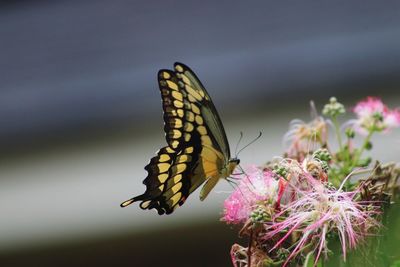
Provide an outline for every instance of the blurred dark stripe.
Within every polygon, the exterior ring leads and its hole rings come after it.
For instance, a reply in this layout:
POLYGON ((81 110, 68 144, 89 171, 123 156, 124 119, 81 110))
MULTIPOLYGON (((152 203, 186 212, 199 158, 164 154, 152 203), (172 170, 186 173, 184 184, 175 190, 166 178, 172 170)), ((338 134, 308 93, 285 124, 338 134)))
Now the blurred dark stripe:
POLYGON ((86 1, 77 2, 61 1, 13 1, 0 10, 1 57, 0 72, 0 145, 3 149, 21 147, 43 141, 68 139, 72 135, 80 135, 84 132, 108 132, 114 128, 145 124, 147 120, 160 117, 160 103, 155 76, 158 69, 171 67, 175 60, 183 61, 194 69, 207 86, 222 113, 233 115, 239 104, 242 110, 280 101, 289 102, 325 96, 389 92, 400 85, 400 17, 398 13, 400 1, 386 1, 384 5, 375 1, 340 1, 321 3, 308 1, 288 4, 266 1, 250 5, 244 2, 210 1, 199 3, 183 1, 112 1, 86 1))
POLYGON ((236 242, 242 242, 244 246, 247 241, 236 238, 236 231, 227 227, 224 223, 216 222, 206 224, 196 224, 192 222, 189 226, 174 227, 165 232, 157 229, 142 234, 118 236, 110 238, 79 242, 48 247, 40 247, 26 251, 20 251, 3 255, 0 253, 1 267, 32 266, 39 266, 43 267, 50 266, 139 266, 191 266, 195 267, 214 266, 230 266, 230 259, 229 252, 232 245, 236 242))

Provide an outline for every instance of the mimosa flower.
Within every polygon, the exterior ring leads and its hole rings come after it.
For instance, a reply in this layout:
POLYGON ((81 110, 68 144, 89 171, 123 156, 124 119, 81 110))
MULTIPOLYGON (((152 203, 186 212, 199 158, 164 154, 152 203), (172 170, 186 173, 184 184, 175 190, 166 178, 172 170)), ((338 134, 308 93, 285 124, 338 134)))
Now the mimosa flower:
POLYGON ((394 200, 398 199, 399 186, 398 182, 400 170, 396 165, 382 165, 378 161, 373 169, 360 168, 368 165, 373 158, 363 158, 363 151, 372 149, 371 137, 374 132, 386 132, 400 125, 400 109, 391 110, 378 99, 370 97, 358 103, 354 108, 357 118, 341 125, 338 119, 345 111, 344 105, 338 102, 333 96, 325 107, 322 113, 330 119, 319 117, 312 103, 312 122, 307 123, 300 120, 294 120, 284 138, 288 146, 284 155, 275 157, 258 167, 254 165, 247 168, 246 173, 238 177, 238 184, 232 194, 225 200, 222 220, 230 224, 240 224, 239 236, 247 238, 247 246, 233 245, 231 253, 233 267, 288 266, 303 264, 310 266, 319 266, 328 256, 335 244, 340 244, 341 254, 345 261, 350 250, 355 250, 370 244, 367 237, 377 235, 384 220, 383 214, 394 200), (361 147, 354 141, 356 131, 368 134, 361 147), (328 136, 328 124, 333 130, 337 143, 332 145, 328 136))
POLYGON ((222 219, 228 223, 236 224, 245 222, 249 217, 251 213, 260 202, 268 201, 268 203, 275 203, 277 198, 278 190, 278 181, 274 179, 274 174, 268 171, 264 171, 255 166, 250 166, 242 176, 239 184, 233 193, 224 201, 224 215, 222 219))
POLYGON ((288 204, 286 208, 276 215, 274 220, 266 225, 266 232, 264 236, 265 240, 280 237, 270 251, 278 249, 295 232, 301 233, 301 237, 297 241, 284 265, 285 266, 297 255, 307 247, 313 249, 316 253, 316 261, 317 263, 322 253, 326 255, 328 250, 326 240, 328 234, 336 233, 339 237, 342 246, 343 256, 346 260, 346 254, 349 249, 353 249, 368 233, 371 228, 379 226, 378 222, 372 219, 372 215, 378 213, 370 203, 356 202, 354 198, 358 191, 346 192, 325 187, 322 183, 316 182, 312 180, 313 190, 298 190, 301 197, 288 204))
POLYGON ((382 131, 389 131, 392 129, 400 126, 400 110, 398 109, 390 110, 380 99, 373 97, 368 97, 364 100, 359 102, 353 109, 357 116, 358 117, 356 121, 354 121, 355 129, 361 134, 365 135, 373 131, 381 132, 382 131))

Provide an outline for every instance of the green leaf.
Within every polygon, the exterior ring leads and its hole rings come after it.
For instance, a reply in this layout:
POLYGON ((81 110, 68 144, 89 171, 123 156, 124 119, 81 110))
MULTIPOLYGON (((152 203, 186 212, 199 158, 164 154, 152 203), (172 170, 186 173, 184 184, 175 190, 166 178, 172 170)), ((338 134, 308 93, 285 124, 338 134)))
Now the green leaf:
MULTIPOLYGON (((309 252, 306 257, 305 260, 303 267, 312 267, 314 266, 316 262, 315 261, 314 253, 313 252, 309 252)), ((321 258, 317 263, 316 266, 318 267, 322 267, 323 265, 321 258)))
POLYGON ((308 253, 305 259, 304 266, 305 267, 313 267, 315 263, 315 259, 314 254, 315 253, 312 252, 308 253))

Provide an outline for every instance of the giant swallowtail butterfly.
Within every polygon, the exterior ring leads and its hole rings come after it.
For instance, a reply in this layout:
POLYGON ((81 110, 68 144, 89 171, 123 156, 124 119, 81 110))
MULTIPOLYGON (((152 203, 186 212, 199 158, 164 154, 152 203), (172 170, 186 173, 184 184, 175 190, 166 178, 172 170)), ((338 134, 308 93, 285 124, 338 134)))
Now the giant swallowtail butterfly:
POLYGON ((229 177, 239 163, 239 159, 230 157, 230 150, 226 135, 220 118, 207 91, 190 68, 181 63, 174 63, 174 71, 162 69, 158 73, 158 81, 161 94, 164 113, 164 129, 168 145, 160 149, 145 168, 149 174, 143 181, 147 188, 144 194, 134 197, 122 203, 120 207, 125 207, 137 201, 141 201, 140 205, 141 209, 156 209, 160 215, 172 213, 177 207, 182 205, 191 193, 204 183, 200 193, 200 199, 204 200, 219 180, 229 177))

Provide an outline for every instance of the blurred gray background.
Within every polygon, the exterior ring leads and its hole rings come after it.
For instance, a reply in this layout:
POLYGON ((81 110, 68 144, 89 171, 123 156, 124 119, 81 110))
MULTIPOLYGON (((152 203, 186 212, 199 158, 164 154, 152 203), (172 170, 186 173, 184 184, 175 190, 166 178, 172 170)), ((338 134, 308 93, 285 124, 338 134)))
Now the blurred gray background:
MULTIPOLYGON (((165 143, 162 130, 162 112, 156 74, 159 68, 171 68, 176 60, 188 65, 196 72, 211 95, 224 123, 232 148, 236 143, 241 130, 247 142, 263 130, 264 135, 257 143, 244 151, 240 156, 242 164, 261 163, 282 152, 281 140, 290 120, 296 118, 309 119, 309 100, 315 100, 319 110, 332 94, 349 106, 368 95, 380 96, 391 106, 400 106, 400 1, 394 1, 257 1, 107 1, 103 0, 59 1, 4 1, 0 3, 0 177, 0 266, 229 266, 229 249, 234 242, 246 242, 237 238, 237 231, 219 221, 224 200, 232 189, 222 181, 204 203, 200 203, 197 192, 171 216, 158 216, 154 211, 142 211, 136 206, 120 209, 119 202, 145 191, 142 182, 147 173, 142 169, 157 149, 165 143)), ((374 136, 375 156, 384 161, 400 160, 400 136, 398 131, 389 136, 374 136)))

